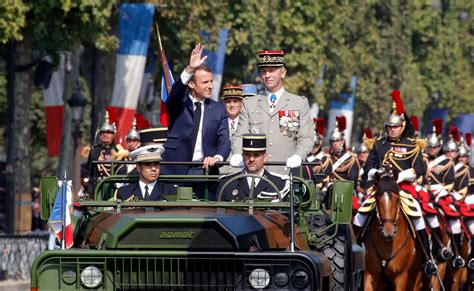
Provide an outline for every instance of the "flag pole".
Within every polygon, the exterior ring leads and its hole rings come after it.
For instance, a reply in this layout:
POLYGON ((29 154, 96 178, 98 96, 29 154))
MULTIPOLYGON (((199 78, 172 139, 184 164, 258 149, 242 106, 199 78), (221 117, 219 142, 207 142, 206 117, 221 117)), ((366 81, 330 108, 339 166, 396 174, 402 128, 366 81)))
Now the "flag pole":
POLYGON ((62 186, 61 197, 61 216, 62 224, 61 229, 62 227, 61 244, 61 250, 65 250, 66 249, 65 244, 66 221, 66 214, 67 200, 65 205, 64 200, 66 196, 67 189, 64 187, 67 187, 66 172, 65 170, 62 186))
POLYGON ((158 23, 159 22, 155 21, 156 32, 158 41, 161 58, 163 73, 165 80, 167 93, 170 94, 171 90, 171 85, 169 73, 168 69, 167 62, 164 50, 162 45, 160 32, 159 29, 158 23))

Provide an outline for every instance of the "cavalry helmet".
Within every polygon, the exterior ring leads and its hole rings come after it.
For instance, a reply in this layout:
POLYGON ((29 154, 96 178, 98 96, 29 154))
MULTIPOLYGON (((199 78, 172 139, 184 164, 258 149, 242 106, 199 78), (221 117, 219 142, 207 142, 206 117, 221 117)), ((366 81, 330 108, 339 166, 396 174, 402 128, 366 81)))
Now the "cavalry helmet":
POLYGON ((441 136, 443 124, 443 119, 439 118, 438 119, 434 119, 432 122, 433 127, 432 132, 427 141, 427 146, 430 147, 437 147, 442 145, 443 143, 441 136))
POLYGON ((116 128, 114 123, 110 124, 109 118, 109 114, 108 111, 106 111, 105 116, 105 120, 101 127, 100 126, 99 132, 113 132, 115 135, 116 131, 116 128))

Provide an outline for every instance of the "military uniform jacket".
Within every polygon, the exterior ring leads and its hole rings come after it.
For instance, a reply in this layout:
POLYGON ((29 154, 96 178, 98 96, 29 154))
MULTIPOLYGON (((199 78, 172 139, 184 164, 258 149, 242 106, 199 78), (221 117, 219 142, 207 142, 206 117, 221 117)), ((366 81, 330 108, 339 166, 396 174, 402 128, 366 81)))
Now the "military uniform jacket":
MULTIPOLYGON (((243 100, 237 130, 232 145, 232 153, 237 154, 242 154, 242 135, 251 133, 267 134, 267 147, 268 161, 273 161, 284 162, 291 156, 295 154, 305 159, 312 149, 314 137, 314 126, 310 114, 310 108, 307 98, 295 95, 286 91, 282 95, 279 99, 274 110, 270 113, 270 107, 267 96, 259 95, 243 100), (287 122, 290 118, 295 122, 287 122)), ((285 173, 284 167, 272 167, 271 170, 280 173, 285 173)))
POLYGON ((412 168, 416 171, 417 178, 425 175, 426 172, 420 147, 417 144, 414 139, 410 139, 403 137, 396 141, 392 141, 385 137, 384 137, 377 140, 369 154, 366 164, 364 168, 364 172, 362 180, 362 184, 366 186, 365 188, 370 187, 372 183, 367 183, 368 172, 372 169, 379 169, 383 167, 393 172, 395 179, 397 179, 399 172, 412 168))
POLYGON ((442 154, 441 156, 434 158, 429 157, 427 161, 427 166, 426 183, 428 186, 437 184, 442 185, 445 190, 449 192, 451 191, 454 185, 455 175, 454 166, 454 162, 449 158, 442 154))
POLYGON ((345 181, 350 180, 348 181, 353 181, 355 186, 358 184, 360 168, 357 158, 354 154, 344 150, 337 154, 332 154, 330 158, 331 160, 331 181, 335 181, 340 180, 345 181), (343 161, 339 161, 340 159, 344 159, 343 161))
POLYGON ((454 166, 455 176, 454 185, 453 190, 457 192, 459 194, 465 197, 468 192, 469 183, 470 177, 470 170, 469 166, 462 163, 458 163, 454 166))
POLYGON ((332 172, 331 159, 329 155, 320 150, 316 155, 308 157, 307 160, 309 162, 319 162, 321 165, 309 166, 310 165, 305 166, 304 177, 306 179, 313 180, 316 185, 321 188, 322 184, 329 182, 330 176, 332 172))
MULTIPOLYGON (((242 177, 238 179, 233 181, 225 188, 221 199, 227 201, 239 201, 249 197, 250 191, 249 184, 246 177, 242 177)), ((275 184, 280 191, 283 198, 289 189, 289 181, 287 176, 276 175, 264 170, 263 176, 267 178, 275 184)), ((263 179, 260 179, 254 190, 254 196, 261 198, 269 198, 270 196, 274 196, 274 198, 278 198, 277 193, 275 193, 275 189, 263 179)), ((242 171, 233 174, 221 177, 221 179, 217 193, 219 193, 224 185, 232 178, 245 173, 246 172, 242 171)))
POLYGON ((97 144, 93 146, 89 154, 88 158, 87 163, 82 166, 82 177, 105 177, 111 175, 111 164, 102 164, 94 166, 93 161, 107 161, 114 160, 113 152, 118 152, 119 150, 116 145, 112 143, 113 144, 105 146, 101 144, 97 144))
MULTIPOLYGON (((144 195, 142 194, 140 186, 138 182, 132 183, 118 189, 116 199, 127 200, 143 200, 144 195)), ((162 194, 164 193, 163 189, 163 184, 157 181, 152 191, 149 195, 147 201, 158 201, 165 200, 162 194)))

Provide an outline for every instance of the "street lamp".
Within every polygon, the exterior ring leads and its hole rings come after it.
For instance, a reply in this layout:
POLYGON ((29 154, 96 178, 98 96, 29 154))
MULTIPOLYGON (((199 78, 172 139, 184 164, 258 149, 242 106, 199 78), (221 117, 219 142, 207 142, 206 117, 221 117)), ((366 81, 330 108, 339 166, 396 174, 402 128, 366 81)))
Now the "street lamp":
POLYGON ((83 120, 84 113, 84 109, 86 105, 87 101, 81 92, 79 87, 76 87, 74 91, 68 101, 68 103, 71 109, 71 117, 73 124, 73 130, 72 132, 74 144, 74 162, 73 167, 74 171, 73 188, 73 194, 74 200, 77 200, 77 194, 80 189, 81 173, 80 169, 81 155, 80 151, 81 147, 81 140, 82 136, 81 129, 81 124, 83 120))

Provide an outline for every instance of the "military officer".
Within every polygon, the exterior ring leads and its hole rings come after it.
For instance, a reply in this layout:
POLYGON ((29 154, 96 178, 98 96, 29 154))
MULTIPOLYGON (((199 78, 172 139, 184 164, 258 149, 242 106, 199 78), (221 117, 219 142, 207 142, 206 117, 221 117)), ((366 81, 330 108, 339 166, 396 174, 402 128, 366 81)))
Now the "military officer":
MULTIPOLYGON (((331 182, 339 180, 346 181, 353 181, 355 187, 358 185, 360 166, 358 161, 356 155, 346 150, 344 135, 344 131, 346 126, 346 120, 344 116, 336 116, 336 126, 329 138, 331 145, 330 151, 331 161, 331 169, 330 180, 331 182)), ((357 210, 361 204, 357 195, 353 195, 353 209, 357 210)))
POLYGON ((364 135, 362 141, 356 149, 357 158, 360 166, 358 183, 357 186, 357 190, 359 199, 361 202, 366 193, 366 189, 362 185, 362 178, 364 173, 364 169, 369 153, 372 148, 375 141, 371 128, 364 128, 364 135))
MULTIPOLYGON (((309 103, 307 98, 295 95, 285 90, 283 80, 287 72, 284 66, 284 52, 280 50, 266 50, 260 52, 258 58, 258 65, 261 77, 265 86, 265 95, 258 95, 244 100, 239 120, 239 124, 232 145, 233 156, 231 157, 230 164, 235 167, 242 166, 242 135, 249 133, 256 134, 264 134, 268 136, 267 152, 269 161, 286 161, 286 166, 290 168, 299 167, 310 152, 313 145, 314 135, 313 123, 311 119, 309 103)), ((288 173, 284 167, 271 167, 270 170, 284 174, 288 173)))
MULTIPOLYGON (((437 230, 438 226, 433 228, 431 218, 440 211, 446 217, 451 229, 452 239, 454 240, 453 247, 455 257, 452 262, 454 267, 459 267, 464 266, 464 261, 459 253, 461 242, 461 232, 460 213, 454 208, 454 204, 451 196, 455 178, 454 171, 454 161, 445 155, 443 150, 453 151, 457 151, 457 144, 453 141, 448 142, 444 149, 442 147, 443 143, 440 136, 442 131, 440 124, 443 120, 434 120, 434 129, 431 136, 428 140, 426 174, 425 185, 428 195, 427 199, 425 195, 421 195, 424 202, 423 209, 426 211, 425 216, 429 224, 435 235, 439 235, 437 230)), ((441 256, 442 259, 448 259, 450 256, 441 256)), ((439 222, 434 223, 439 225, 439 222)))
MULTIPOLYGON (((127 134, 126 139, 126 144, 129 155, 123 159, 129 161, 132 160, 132 159, 130 155, 133 151, 140 147, 140 135, 138 131, 136 129, 136 119, 134 119, 132 123, 132 127, 127 134)), ((125 174, 128 174, 135 173, 136 166, 133 164, 127 164, 119 166, 119 171, 125 171, 124 175, 125 174)))
POLYGON ((283 176, 273 173, 271 173, 264 169, 264 164, 267 159, 266 146, 266 136, 262 134, 249 134, 242 136, 243 161, 245 166, 244 170, 233 174, 221 177, 218 193, 222 192, 222 200, 231 201, 235 201, 242 200, 249 197, 251 188, 254 188, 253 194, 259 198, 273 200, 278 200, 279 197, 274 188, 268 184, 265 180, 257 178, 253 179, 250 177, 243 177, 232 182, 223 189, 223 186, 232 178, 242 174, 252 174, 265 177, 272 181, 279 190, 282 198, 289 192, 289 181, 287 176, 283 176))
POLYGON ((115 125, 110 123, 109 120, 108 113, 106 113, 104 124, 99 128, 99 135, 100 143, 93 146, 88 155, 88 158, 86 163, 82 165, 81 173, 83 181, 89 186, 88 189, 90 192, 92 184, 90 183, 94 178, 98 179, 112 175, 112 166, 109 164, 100 164, 94 165, 92 161, 104 161, 121 160, 125 158, 129 153, 120 146, 114 143, 114 138, 116 131, 115 125))
MULTIPOLYGON (((416 194, 416 190, 412 183, 416 180, 417 175, 423 175, 424 168, 420 149, 410 135, 409 124, 409 120, 406 116, 400 94, 398 90, 394 90, 391 95, 393 99, 392 110, 385 122, 385 130, 387 135, 377 140, 369 154, 364 170, 363 183, 368 186, 372 186, 373 182, 373 178, 378 169, 384 168, 392 172, 400 188, 411 195, 407 197, 401 194, 399 199, 403 199, 407 205, 412 205, 417 215, 411 218, 418 235, 425 250, 424 254, 429 254, 430 250, 429 238, 426 231, 426 226, 422 216, 422 212, 419 203, 411 196, 416 194)), ((366 199, 355 216, 353 224, 357 233, 365 224, 369 214, 366 210, 369 203, 373 203, 373 199, 366 199)), ((436 272, 436 266, 429 255, 424 257, 426 262, 423 269, 424 273, 429 276, 436 272)), ((373 194, 372 189, 368 189, 369 196, 373 194)))
MULTIPOLYGON (((225 86, 223 89, 223 94, 222 98, 225 106, 228 117, 229 132, 229 136, 232 143, 232 138, 233 138, 237 129, 242 102, 244 98, 242 86, 225 86)), ((233 173, 240 170, 234 167, 228 166, 223 166, 219 168, 219 172, 221 175, 233 173)), ((229 156, 233 155, 231 153, 229 156)))
POLYGON ((461 180, 458 187, 462 187, 460 191, 464 191, 464 187, 468 188, 466 189, 465 203, 460 210, 463 216, 469 232, 471 235, 469 253, 467 260, 467 266, 470 270, 474 270, 474 238, 473 240, 474 232, 474 168, 469 166, 469 158, 471 154, 470 150, 471 142, 471 134, 466 132, 466 144, 462 138, 459 147, 458 160, 458 164, 454 167, 460 167, 459 164, 463 164, 463 170, 458 170, 457 173, 465 172, 459 177, 461 180), (466 186, 465 178, 467 177, 468 181, 466 186))
POLYGON ((134 151, 136 158, 136 168, 139 175, 139 182, 129 184, 118 189, 115 196, 115 199, 128 200, 144 200, 151 201, 166 200, 163 195, 164 193, 164 187, 158 180, 160 172, 160 166, 161 156, 164 151, 163 145, 147 145, 134 151))

